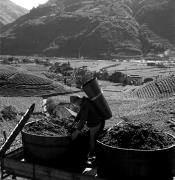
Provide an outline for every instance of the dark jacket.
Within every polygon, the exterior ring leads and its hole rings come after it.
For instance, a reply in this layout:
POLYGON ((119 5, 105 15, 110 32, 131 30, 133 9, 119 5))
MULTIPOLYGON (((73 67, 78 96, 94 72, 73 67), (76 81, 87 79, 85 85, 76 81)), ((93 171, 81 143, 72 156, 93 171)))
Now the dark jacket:
POLYGON ((83 97, 80 107, 80 110, 75 119, 75 121, 77 121, 78 122, 77 127, 78 130, 81 130, 87 121, 87 126, 90 127, 94 127, 98 125, 99 123, 104 121, 104 119, 101 115, 99 111, 92 101, 89 99, 85 97, 83 97))

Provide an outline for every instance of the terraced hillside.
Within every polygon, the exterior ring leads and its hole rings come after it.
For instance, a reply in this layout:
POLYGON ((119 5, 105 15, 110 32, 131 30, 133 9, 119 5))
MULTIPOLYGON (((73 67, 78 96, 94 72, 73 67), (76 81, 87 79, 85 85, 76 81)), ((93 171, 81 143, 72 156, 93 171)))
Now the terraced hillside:
POLYGON ((129 95, 130 97, 147 98, 157 98, 171 96, 175 93, 175 77, 174 75, 170 75, 170 76, 165 77, 145 84, 133 90, 131 90, 129 91, 129 95))
MULTIPOLYGON (((3 83, 3 80, 5 83, 8 79, 9 78, 15 74, 16 74, 16 71, 15 70, 1 69, 0 70, 0 79, 3 83)), ((0 84, 2 85, 1 82, 0 84)))
POLYGON ((53 82, 52 81, 39 77, 38 77, 34 75, 21 73, 17 73, 13 75, 8 79, 8 81, 10 84, 23 85, 31 85, 29 86, 37 85, 41 85, 39 86, 45 85, 49 85, 53 82))
POLYGON ((28 13, 9 25, 3 27, 0 36, 0 40, 3 45, 1 49, 1 54, 22 55, 31 55, 36 54, 48 56, 71 57, 85 57, 99 59, 112 57, 135 56, 139 57, 144 53, 146 47, 146 53, 155 48, 156 50, 162 52, 167 48, 167 43, 174 44, 174 18, 173 0, 91 0, 50 0, 48 3, 33 9, 28 13), (152 33, 157 35, 156 40, 156 48, 155 45, 155 36, 147 38, 145 36, 143 41, 141 37, 142 29, 140 25, 147 24, 152 33), (161 22, 158 17, 163 17, 161 22))
POLYGON ((54 84, 54 82, 45 78, 40 77, 35 75, 17 71, 17 70, 0 69, 0 95, 3 96, 40 96, 50 94, 54 94, 58 93, 59 94, 63 94, 67 93, 67 90, 60 84, 54 84))
POLYGON ((137 11, 137 19, 141 25, 146 24, 148 25, 150 30, 154 32, 155 34, 164 39, 165 39, 174 44, 175 42, 175 1, 173 0, 144 0, 146 1, 135 0, 135 1, 139 7, 137 11))
MULTIPOLYGON (((143 52, 145 52, 145 53, 151 49, 154 49, 155 52, 158 52, 161 48, 162 50, 165 49, 172 49, 173 47, 173 46, 168 40, 168 39, 161 37, 151 30, 148 25, 145 24, 141 26, 140 31, 142 33, 140 33, 143 44, 143 52)), ((172 37, 174 37, 173 35, 172 37)))

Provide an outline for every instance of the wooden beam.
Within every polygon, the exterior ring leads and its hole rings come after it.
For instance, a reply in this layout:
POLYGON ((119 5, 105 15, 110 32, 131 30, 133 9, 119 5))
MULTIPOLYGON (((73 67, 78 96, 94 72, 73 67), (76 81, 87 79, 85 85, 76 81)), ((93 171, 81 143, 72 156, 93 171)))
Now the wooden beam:
POLYGON ((23 147, 21 147, 13 151, 8 153, 8 154, 5 155, 3 159, 5 158, 16 159, 14 160, 18 159, 19 161, 24 158, 23 153, 23 147))
POLYGON ((103 180, 105 179, 96 178, 79 174, 68 172, 43 166, 38 165, 25 162, 18 161, 10 158, 5 158, 4 161, 4 169, 13 174, 17 176, 22 177, 34 179, 39 180, 103 180))
POLYGON ((15 139, 26 123, 29 119, 34 110, 35 106, 35 104, 32 104, 28 110, 26 112, 19 122, 11 133, 10 135, 0 149, 0 159, 4 156, 7 150, 8 150, 15 139))

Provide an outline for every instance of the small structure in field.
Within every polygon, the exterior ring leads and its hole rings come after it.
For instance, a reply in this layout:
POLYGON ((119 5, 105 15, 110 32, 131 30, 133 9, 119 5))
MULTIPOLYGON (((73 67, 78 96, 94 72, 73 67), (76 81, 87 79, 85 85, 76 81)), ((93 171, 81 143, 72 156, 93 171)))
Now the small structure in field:
POLYGON ((127 80, 128 84, 133 85, 141 85, 143 82, 143 77, 138 75, 129 75, 127 78, 127 80))
POLYGON ((147 62, 147 66, 156 66, 156 63, 154 62, 147 62))

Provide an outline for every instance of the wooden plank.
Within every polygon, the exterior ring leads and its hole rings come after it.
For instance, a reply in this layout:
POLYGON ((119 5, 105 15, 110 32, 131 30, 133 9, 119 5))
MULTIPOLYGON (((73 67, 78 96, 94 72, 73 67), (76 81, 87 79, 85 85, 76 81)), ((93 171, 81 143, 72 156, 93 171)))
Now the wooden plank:
POLYGON ((11 152, 10 152, 3 157, 5 158, 9 158, 16 159, 20 160, 24 158, 23 155, 23 147, 21 147, 17 149, 11 152))
POLYGON ((4 161, 4 169, 8 171, 8 172, 12 172, 15 175, 21 177, 29 178, 39 180, 103 180, 105 179, 96 178, 79 174, 67 172, 60 170, 47 167, 29 163, 25 162, 21 162, 10 158, 5 158, 4 161))
POLYGON ((35 106, 35 104, 32 104, 31 106, 26 112, 19 122, 11 133, 10 135, 0 149, 0 158, 2 158, 5 154, 7 150, 8 150, 10 146, 13 142, 26 123, 29 119, 34 110, 35 106))

